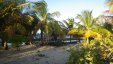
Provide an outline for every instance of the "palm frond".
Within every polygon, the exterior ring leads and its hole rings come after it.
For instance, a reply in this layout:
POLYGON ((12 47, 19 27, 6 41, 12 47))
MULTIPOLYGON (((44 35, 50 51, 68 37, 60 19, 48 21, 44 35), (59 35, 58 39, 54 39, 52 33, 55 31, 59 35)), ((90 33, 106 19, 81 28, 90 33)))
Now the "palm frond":
POLYGON ((55 16, 59 17, 61 15, 60 12, 56 11, 50 14, 54 17, 55 16))
POLYGON ((92 28, 95 23, 96 23, 97 19, 98 18, 93 18, 92 13, 92 11, 91 11, 86 10, 81 13, 83 14, 78 14, 77 17, 83 24, 84 25, 86 29, 88 29, 92 28))
POLYGON ((14 26, 16 31, 21 34, 25 35, 26 34, 26 30, 24 26, 18 23, 18 24, 14 26))
POLYGON ((44 17, 46 15, 47 11, 47 3, 44 1, 40 1, 33 3, 35 4, 34 8, 34 12, 35 11, 42 17, 44 17))
POLYGON ((15 7, 19 8, 23 8, 28 6, 32 4, 31 2, 28 2, 21 4, 15 7))

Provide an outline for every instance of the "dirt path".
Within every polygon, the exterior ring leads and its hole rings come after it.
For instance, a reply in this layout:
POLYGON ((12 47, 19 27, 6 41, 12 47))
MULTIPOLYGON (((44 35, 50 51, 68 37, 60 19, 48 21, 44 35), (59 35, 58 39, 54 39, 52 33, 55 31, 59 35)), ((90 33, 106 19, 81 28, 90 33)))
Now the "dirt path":
POLYGON ((0 60, 0 64, 65 64, 66 63, 69 56, 69 52, 67 51, 65 51, 73 45, 66 45, 68 46, 56 47, 49 46, 45 46, 38 48, 34 48, 30 49, 28 46, 26 51, 25 49, 24 52, 20 51, 21 52, 13 52, 12 54, 12 51, 9 51, 9 53, 7 52, 5 52, 9 54, 5 55, 7 56, 1 55, 0 60), (27 51, 28 50, 30 51, 27 51))

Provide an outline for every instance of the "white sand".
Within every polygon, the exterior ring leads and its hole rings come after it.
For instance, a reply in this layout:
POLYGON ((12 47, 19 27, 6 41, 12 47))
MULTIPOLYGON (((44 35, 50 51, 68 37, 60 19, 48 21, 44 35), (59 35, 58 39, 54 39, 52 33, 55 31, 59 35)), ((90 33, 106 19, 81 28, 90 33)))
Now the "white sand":
MULTIPOLYGON (((25 48, 29 48, 26 50, 20 51, 18 54, 18 51, 16 52, 9 51, 9 52, 9 54, 8 54, 5 56, 6 55, 1 55, 0 58, 0 64, 65 64, 67 61, 69 57, 69 52, 68 52, 65 50, 69 48, 73 45, 66 45, 68 46, 56 47, 49 46, 45 46, 38 48, 34 48, 30 49, 31 47, 32 46, 24 47, 25 48), (42 57, 41 56, 40 58, 39 54, 46 55, 42 57), (41 52, 38 52, 39 51, 41 52)), ((6 52, 7 54, 8 52, 6 52)), ((0 54, 2 54, 1 52, 0 54)))

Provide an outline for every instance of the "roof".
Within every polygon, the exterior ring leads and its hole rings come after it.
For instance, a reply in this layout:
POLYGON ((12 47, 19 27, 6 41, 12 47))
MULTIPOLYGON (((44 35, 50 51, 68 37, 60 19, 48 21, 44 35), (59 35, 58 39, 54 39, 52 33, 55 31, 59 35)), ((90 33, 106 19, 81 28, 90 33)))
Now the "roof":
POLYGON ((112 13, 108 10, 107 10, 103 12, 104 16, 111 17, 113 17, 113 13, 112 13))

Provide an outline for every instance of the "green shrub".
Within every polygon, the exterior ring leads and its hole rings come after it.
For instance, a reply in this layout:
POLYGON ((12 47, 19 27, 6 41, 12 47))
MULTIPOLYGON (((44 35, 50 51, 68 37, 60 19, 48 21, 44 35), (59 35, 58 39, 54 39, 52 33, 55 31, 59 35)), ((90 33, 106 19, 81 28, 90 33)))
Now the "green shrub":
POLYGON ((10 42, 12 43, 12 47, 17 47, 21 44, 23 43, 21 42, 24 42, 28 39, 25 37, 20 35, 16 35, 15 37, 10 38, 10 42))
POLYGON ((99 41, 95 40, 90 41, 90 44, 86 43, 80 43, 75 46, 72 48, 71 48, 70 52, 71 54, 67 63, 68 64, 111 64, 109 63, 113 62, 113 43, 112 39, 108 38, 104 38, 104 39, 99 41))

